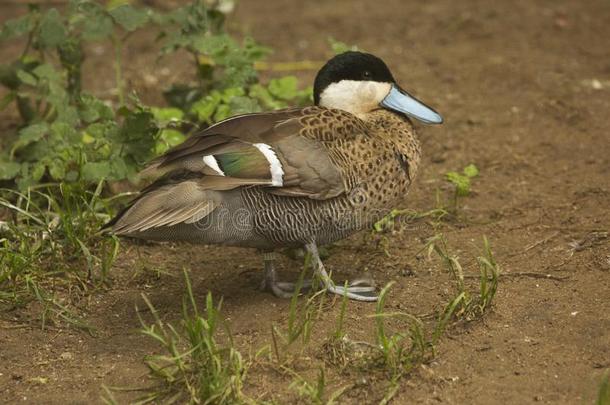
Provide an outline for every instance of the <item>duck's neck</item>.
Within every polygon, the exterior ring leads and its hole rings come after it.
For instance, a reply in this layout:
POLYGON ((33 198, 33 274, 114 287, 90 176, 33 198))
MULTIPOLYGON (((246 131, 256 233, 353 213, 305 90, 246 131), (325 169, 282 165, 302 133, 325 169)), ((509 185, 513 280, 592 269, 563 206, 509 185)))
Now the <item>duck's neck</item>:
POLYGON ((416 138, 415 130, 411 121, 407 116, 384 109, 380 108, 368 112, 361 117, 367 124, 373 127, 384 129, 382 136, 392 139, 400 140, 404 135, 408 138, 416 138))

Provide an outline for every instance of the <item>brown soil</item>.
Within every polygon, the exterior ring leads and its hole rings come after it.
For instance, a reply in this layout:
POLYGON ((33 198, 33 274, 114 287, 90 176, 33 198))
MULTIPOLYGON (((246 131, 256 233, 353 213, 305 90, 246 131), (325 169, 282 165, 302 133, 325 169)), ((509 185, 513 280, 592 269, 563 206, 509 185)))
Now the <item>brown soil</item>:
MULTIPOLYGON (((275 49, 272 61, 323 60, 329 56, 327 36, 355 44, 384 58, 400 82, 442 113, 446 120, 444 126, 419 128, 425 154, 419 177, 404 206, 423 211, 435 207, 435 189, 443 187, 442 174, 475 162, 482 174, 474 182, 474 194, 463 200, 463 221, 445 225, 443 231, 469 274, 476 274, 475 258, 483 235, 488 236, 503 272, 493 309, 479 320, 452 325, 436 349, 436 357, 404 379, 393 403, 592 403, 603 371, 610 366, 610 249, 609 245, 610 157, 610 47, 610 4, 606 1, 489 2, 480 0, 416 2, 390 1, 243 1, 230 19, 233 31, 249 33, 275 49)), ((179 322, 184 285, 181 268, 189 268, 197 298, 202 304, 207 291, 224 298, 223 313, 229 321, 239 350, 246 356, 271 342, 270 324, 286 325, 288 302, 257 290, 262 263, 254 251, 200 246, 138 246, 125 242, 113 271, 114 285, 89 297, 81 314, 96 330, 94 337, 69 327, 52 326, 43 330, 19 311, 0 315, 0 394, 4 403, 100 403, 101 386, 146 386, 144 355, 160 352, 156 343, 141 334, 136 306, 144 307, 141 294, 146 293, 165 321, 179 322)), ((404 227, 390 236, 389 258, 363 234, 337 244, 327 262, 339 280, 369 270, 380 286, 396 280, 388 300, 390 308, 421 315, 441 309, 454 295, 453 284, 436 260, 430 260, 418 253, 435 230, 422 224, 404 227)), ((177 58, 157 64, 150 36, 142 35, 129 44, 128 80, 150 101, 158 102, 159 88, 189 69, 188 61, 177 58)), ((330 389, 355 384, 340 400, 344 403, 378 403, 387 385, 380 372, 345 372, 326 365, 330 389)), ((254 398, 282 403, 296 400, 295 392, 287 388, 293 378, 261 363, 255 363, 249 371, 245 392, 254 398)), ((323 362, 321 344, 335 326, 340 307, 335 301, 316 324, 311 344, 293 367, 312 381, 323 362)), ((349 303, 346 327, 350 339, 374 341, 373 304, 349 303)), ((112 72, 102 62, 94 88, 111 88, 112 72)), ((283 275, 297 275, 299 263, 284 259, 283 275)), ((3 19, 20 12, 17 6, 1 6, 3 19)), ((104 46, 92 52, 91 61, 104 60, 104 46)), ((297 72, 304 83, 310 83, 315 71, 297 72)), ((116 395, 121 402, 138 397, 137 391, 116 395)))

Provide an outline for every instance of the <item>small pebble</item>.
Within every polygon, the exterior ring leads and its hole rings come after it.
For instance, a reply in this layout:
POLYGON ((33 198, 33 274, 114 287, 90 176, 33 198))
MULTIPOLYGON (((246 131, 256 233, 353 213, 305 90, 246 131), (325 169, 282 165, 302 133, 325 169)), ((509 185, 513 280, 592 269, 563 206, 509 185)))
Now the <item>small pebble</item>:
POLYGON ((73 353, 69 352, 65 352, 60 355, 60 359, 65 360, 72 360, 74 356, 73 353))

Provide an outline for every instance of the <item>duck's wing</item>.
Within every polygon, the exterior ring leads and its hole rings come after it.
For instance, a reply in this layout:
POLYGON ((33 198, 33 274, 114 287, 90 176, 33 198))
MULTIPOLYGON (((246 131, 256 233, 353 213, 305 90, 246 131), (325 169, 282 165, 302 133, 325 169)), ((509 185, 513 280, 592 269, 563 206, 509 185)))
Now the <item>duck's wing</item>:
POLYGON ((142 172, 146 175, 155 174, 160 175, 177 171, 187 171, 201 174, 201 182, 208 184, 211 189, 219 190, 251 185, 267 185, 271 193, 317 199, 331 198, 348 191, 349 185, 346 179, 345 157, 341 153, 342 146, 364 126, 358 118, 345 112, 318 107, 309 107, 237 116, 218 123, 193 136, 156 159, 142 172), (346 120, 359 121, 346 126, 346 120))
POLYGON ((171 226, 180 223, 193 223, 206 216, 222 203, 222 191, 246 186, 264 186, 266 191, 281 195, 321 200, 332 198, 350 191, 353 184, 347 151, 352 149, 353 138, 362 134, 364 124, 356 117, 346 112, 318 107, 308 107, 303 109, 291 109, 265 113, 242 115, 225 120, 204 130, 152 161, 142 174, 158 176, 157 180, 141 192, 133 202, 105 227, 112 227, 117 234, 131 234, 162 226, 171 226))

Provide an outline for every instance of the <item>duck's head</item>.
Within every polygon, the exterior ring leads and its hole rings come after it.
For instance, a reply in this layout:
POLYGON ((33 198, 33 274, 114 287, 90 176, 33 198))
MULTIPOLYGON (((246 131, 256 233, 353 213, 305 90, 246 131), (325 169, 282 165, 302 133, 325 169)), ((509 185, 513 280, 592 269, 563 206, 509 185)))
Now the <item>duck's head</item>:
POLYGON ((398 85, 388 67, 379 57, 366 53, 350 51, 338 55, 329 60, 319 71, 314 81, 314 104, 325 107, 345 110, 359 116, 364 115, 376 109, 383 108, 407 115, 428 124, 439 124, 443 122, 442 117, 435 111, 409 94, 398 85))

